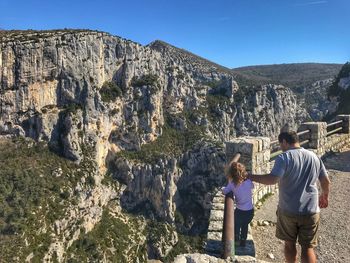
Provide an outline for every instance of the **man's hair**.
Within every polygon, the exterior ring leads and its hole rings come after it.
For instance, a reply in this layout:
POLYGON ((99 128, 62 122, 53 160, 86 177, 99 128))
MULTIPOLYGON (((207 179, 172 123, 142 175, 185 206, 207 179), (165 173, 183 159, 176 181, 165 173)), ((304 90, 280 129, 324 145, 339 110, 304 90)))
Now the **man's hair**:
POLYGON ((290 131, 286 132, 281 132, 278 137, 278 141, 281 143, 284 139, 288 144, 293 144, 299 142, 299 138, 296 132, 294 131, 290 131))

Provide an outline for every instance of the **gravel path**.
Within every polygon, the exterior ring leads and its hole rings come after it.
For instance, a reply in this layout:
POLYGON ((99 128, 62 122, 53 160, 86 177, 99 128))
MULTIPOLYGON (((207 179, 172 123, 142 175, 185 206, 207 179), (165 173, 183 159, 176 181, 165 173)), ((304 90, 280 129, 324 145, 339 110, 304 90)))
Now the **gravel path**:
MULTIPOLYGON (((325 163, 328 170, 331 182, 331 189, 329 207, 321 210, 321 222, 319 234, 319 245, 316 250, 318 262, 323 263, 350 262, 350 150, 342 153, 331 156, 326 159, 325 163)), ((275 213, 278 200, 278 193, 269 198, 255 214, 252 230, 256 248, 256 255, 258 259, 274 262, 284 262, 283 243, 275 237, 275 226, 276 218, 275 213), (257 221, 260 225, 265 219, 268 226, 257 226, 257 221)))

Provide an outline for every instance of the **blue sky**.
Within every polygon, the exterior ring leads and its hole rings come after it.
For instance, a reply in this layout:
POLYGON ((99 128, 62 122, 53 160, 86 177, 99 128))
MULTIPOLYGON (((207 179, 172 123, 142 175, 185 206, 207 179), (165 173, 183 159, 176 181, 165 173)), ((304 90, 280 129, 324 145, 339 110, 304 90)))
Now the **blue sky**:
POLYGON ((18 0, 0 0, 0 28, 7 29, 39 29, 82 28, 95 29, 108 32, 146 45, 153 40, 160 39, 230 68, 248 65, 306 62, 344 63, 350 59, 350 37, 349 28, 350 0, 187 0, 128 0, 124 1, 62 0, 58 1, 18 0))

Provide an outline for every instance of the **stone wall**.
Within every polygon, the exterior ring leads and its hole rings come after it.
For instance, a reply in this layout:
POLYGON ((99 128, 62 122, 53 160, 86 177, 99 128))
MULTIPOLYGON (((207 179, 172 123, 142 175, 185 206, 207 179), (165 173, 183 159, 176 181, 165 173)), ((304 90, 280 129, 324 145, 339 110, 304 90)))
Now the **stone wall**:
MULTIPOLYGON (((342 122, 331 126, 324 122, 307 122, 300 125, 298 132, 309 131, 309 132, 299 136, 300 141, 307 141, 309 142, 302 146, 314 152, 320 157, 322 157, 329 153, 340 151, 350 145, 350 115, 338 115, 335 120, 337 121, 342 120, 342 122), (332 131, 342 127, 342 129, 335 133, 329 133, 332 131)), ((247 170, 255 174, 269 174, 273 165, 273 160, 270 160, 271 152, 270 138, 266 137, 239 137, 241 138, 236 138, 226 143, 226 156, 228 161, 231 160, 236 153, 240 153, 241 155, 239 162, 243 163, 246 166, 247 170)), ((255 187, 253 195, 253 201, 255 205, 264 195, 277 190, 277 185, 266 185, 255 183, 255 187)))
POLYGON ((350 119, 350 115, 338 115, 335 120, 337 121, 341 120, 343 122, 334 125, 330 125, 325 122, 310 122, 304 123, 299 127, 298 132, 309 130, 310 132, 300 136, 300 141, 309 140, 309 143, 304 147, 316 153, 320 157, 322 157, 329 153, 334 152, 340 151, 348 145, 350 144, 350 131, 349 127, 350 119), (341 128, 337 133, 331 133, 333 130, 341 128))
MULTIPOLYGON (((335 123, 329 124, 325 122, 312 122, 302 123, 297 132, 304 132, 299 136, 300 142, 308 141, 302 146, 314 152, 319 156, 322 157, 331 152, 336 152, 342 150, 350 145, 350 115, 337 115, 335 123), (338 123, 339 119, 343 121, 338 123), (333 131, 339 129, 335 132, 333 131)), ((239 161, 246 166, 247 171, 257 174, 269 174, 274 163, 271 152, 271 145, 270 138, 266 137, 240 137, 226 142, 226 158, 227 162, 231 161, 238 152, 241 155, 239 161)), ((224 205, 225 199, 219 188, 212 202, 212 206, 208 230, 206 250, 210 255, 220 256, 222 249, 222 234, 224 211, 224 205)), ((265 185, 254 182, 253 202, 255 205, 267 194, 278 190, 277 185, 265 185)), ((247 251, 251 251, 251 255, 255 255, 254 245, 251 245, 251 249, 245 250, 245 252, 235 251, 235 255, 247 255, 247 251)))
MULTIPOLYGON (((231 160, 236 153, 240 153, 241 155, 239 162, 243 163, 246 167, 247 171, 251 172, 255 174, 268 174, 270 171, 270 138, 266 137, 240 137, 242 138, 237 138, 226 143, 226 152, 227 160, 231 160)), ((272 185, 268 186, 258 183, 254 183, 255 186, 253 194, 253 199, 254 205, 266 194, 272 192, 276 190, 276 186, 272 185)))

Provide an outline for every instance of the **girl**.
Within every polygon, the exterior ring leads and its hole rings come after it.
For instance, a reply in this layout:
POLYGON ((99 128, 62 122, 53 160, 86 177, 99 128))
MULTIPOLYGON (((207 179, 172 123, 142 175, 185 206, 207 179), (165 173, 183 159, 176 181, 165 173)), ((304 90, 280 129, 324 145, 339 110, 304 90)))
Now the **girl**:
POLYGON ((225 169, 225 174, 228 180, 227 186, 222 188, 222 193, 226 195, 231 192, 233 192, 234 200, 235 198, 236 208, 234 214, 234 224, 235 242, 237 245, 240 240, 240 246, 245 247, 246 243, 247 236, 248 230, 248 224, 252 221, 254 214, 254 210, 252 200, 252 193, 254 186, 253 182, 249 179, 247 179, 247 173, 244 165, 240 163, 236 162, 230 162, 225 169))

